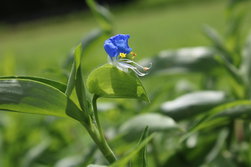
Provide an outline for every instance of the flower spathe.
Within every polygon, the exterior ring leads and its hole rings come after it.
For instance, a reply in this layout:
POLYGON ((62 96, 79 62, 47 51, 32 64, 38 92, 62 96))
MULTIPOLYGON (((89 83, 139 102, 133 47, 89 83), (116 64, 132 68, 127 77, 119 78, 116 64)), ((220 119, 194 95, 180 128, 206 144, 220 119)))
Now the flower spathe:
POLYGON ((128 72, 128 69, 130 69, 134 71, 138 76, 143 76, 147 74, 147 71, 151 68, 147 67, 143 67, 132 60, 136 55, 133 51, 132 53, 132 48, 130 48, 128 44, 128 40, 130 37, 130 35, 124 34, 120 34, 113 36, 108 39, 104 42, 104 48, 107 53, 109 57, 109 62, 118 68, 118 69, 128 72))

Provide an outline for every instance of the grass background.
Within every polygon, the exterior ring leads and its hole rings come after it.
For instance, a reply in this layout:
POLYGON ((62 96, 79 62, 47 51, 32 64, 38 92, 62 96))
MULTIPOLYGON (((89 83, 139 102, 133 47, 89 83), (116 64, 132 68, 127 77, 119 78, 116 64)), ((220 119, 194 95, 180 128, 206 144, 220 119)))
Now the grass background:
MULTIPOLYGON (((226 1, 209 1, 180 3, 171 5, 167 3, 150 8, 146 3, 145 7, 141 5, 122 7, 118 7, 113 10, 114 18, 115 33, 124 33, 131 34, 130 45, 138 55, 138 59, 145 57, 152 56, 161 50, 192 46, 204 45, 208 45, 209 43, 202 33, 202 28, 204 24, 208 24, 214 27, 220 31, 224 31, 224 9, 226 5, 226 1)), ((46 76, 51 70, 60 68, 65 59, 70 52, 85 35, 98 26, 91 13, 87 12, 78 13, 20 24, 18 25, 0 25, 0 58, 1 62, 5 61, 15 63, 12 70, 8 70, 8 74, 29 75, 46 76)), ((97 45, 90 55, 85 59, 88 64, 85 68, 89 71, 94 67, 106 63, 106 54, 103 49, 103 39, 97 45)), ((247 23, 245 29, 250 26, 250 14, 245 21, 247 23)))

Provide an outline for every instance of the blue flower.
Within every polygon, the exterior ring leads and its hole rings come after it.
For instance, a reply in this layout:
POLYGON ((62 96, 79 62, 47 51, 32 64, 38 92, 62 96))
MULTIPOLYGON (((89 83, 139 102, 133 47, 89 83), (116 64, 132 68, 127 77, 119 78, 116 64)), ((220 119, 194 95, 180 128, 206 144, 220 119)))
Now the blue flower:
POLYGON ((130 37, 130 35, 124 34, 119 34, 112 37, 111 37, 104 42, 104 48, 107 53, 109 56, 109 62, 117 67, 117 68, 126 72, 128 72, 128 69, 130 69, 134 71, 137 75, 142 76, 146 75, 147 74, 146 71, 147 71, 151 68, 147 67, 143 67, 130 59, 133 59, 136 55, 133 51, 132 53, 132 48, 130 48, 128 44, 128 40, 130 37))

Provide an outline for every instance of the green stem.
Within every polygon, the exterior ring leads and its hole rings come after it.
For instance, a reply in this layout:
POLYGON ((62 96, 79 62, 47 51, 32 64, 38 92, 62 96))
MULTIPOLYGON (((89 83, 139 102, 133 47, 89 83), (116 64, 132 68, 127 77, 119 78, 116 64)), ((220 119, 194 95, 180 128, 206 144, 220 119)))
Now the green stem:
POLYGON ((161 163, 159 158, 159 156, 160 158, 159 153, 156 147, 156 142, 155 144, 154 138, 151 142, 152 148, 153 157, 155 164, 155 166, 159 166, 157 167, 161 166, 161 163))
POLYGON ((96 135, 94 136, 92 135, 95 135, 90 133, 90 134, 94 140, 97 144, 103 154, 110 163, 112 163, 116 161, 117 160, 115 155, 112 150, 108 144, 106 140, 102 129, 101 126, 98 115, 97 106, 97 102, 98 96, 96 95, 94 95, 92 103, 93 105, 94 116, 96 121, 97 129, 98 127, 99 136, 99 140, 97 140, 96 135))

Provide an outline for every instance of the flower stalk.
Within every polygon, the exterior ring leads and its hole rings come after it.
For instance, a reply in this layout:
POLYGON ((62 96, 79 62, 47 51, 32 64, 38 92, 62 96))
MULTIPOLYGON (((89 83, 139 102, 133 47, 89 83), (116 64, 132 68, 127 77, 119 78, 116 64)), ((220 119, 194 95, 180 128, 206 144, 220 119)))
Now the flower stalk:
POLYGON ((88 128, 86 128, 92 138, 97 145, 104 156, 108 161, 110 164, 114 163, 117 159, 115 155, 112 150, 108 144, 108 143, 105 137, 99 120, 97 106, 97 102, 98 96, 96 95, 94 95, 92 100, 94 116, 94 120, 93 120, 88 128))

